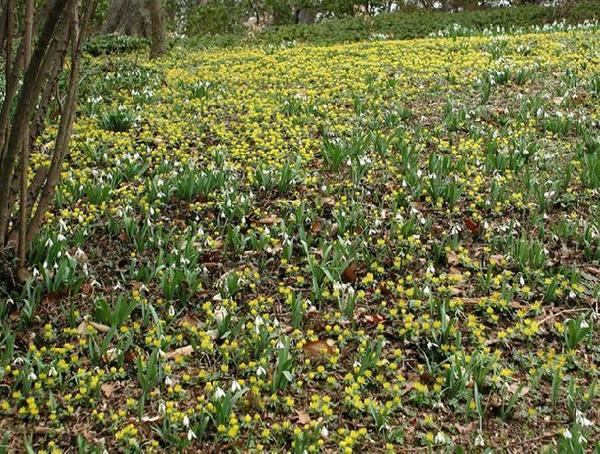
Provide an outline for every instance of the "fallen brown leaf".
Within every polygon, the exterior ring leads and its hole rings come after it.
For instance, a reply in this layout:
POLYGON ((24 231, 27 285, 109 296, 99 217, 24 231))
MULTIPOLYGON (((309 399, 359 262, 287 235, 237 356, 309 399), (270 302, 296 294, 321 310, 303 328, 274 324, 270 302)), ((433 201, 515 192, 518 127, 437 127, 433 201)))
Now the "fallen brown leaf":
POLYGON ((258 220, 259 225, 260 224, 267 225, 271 225, 277 222, 277 218, 272 216, 269 216, 258 220))
POLYGON ((106 325, 94 322, 84 320, 80 324, 77 329, 78 334, 85 334, 87 331, 88 326, 90 326, 97 330, 97 331, 102 333, 106 333, 110 331, 110 327, 106 325))
POLYGON ((165 354, 164 357, 166 359, 172 359, 181 356, 188 356, 192 354, 194 350, 192 346, 190 345, 186 345, 188 346, 181 347, 174 350, 165 354))
MULTIPOLYGON (((512 394, 516 393, 517 392, 520 385, 521 384, 515 381, 511 383, 508 386, 508 391, 512 394)), ((528 394, 530 390, 530 388, 526 386, 524 386, 519 392, 519 397, 522 397, 528 394)))
POLYGON ((309 414, 305 412, 300 410, 296 410, 297 419, 299 424, 304 425, 308 424, 311 420, 311 418, 309 414))
POLYGON ((104 396, 108 398, 112 395, 116 387, 114 383, 103 383, 101 386, 101 390, 104 396))
POLYGON ((312 222, 311 227, 310 229, 312 234, 316 234, 320 232, 322 227, 321 224, 321 222, 317 220, 316 220, 312 222))
POLYGON ((334 353, 334 341, 329 339, 325 341, 323 340, 310 341, 305 344, 302 347, 305 352, 314 356, 325 356, 330 355, 334 353))
POLYGON ((88 295, 92 293, 93 287, 91 283, 87 282, 86 282, 82 285, 81 289, 81 293, 85 295, 88 295))
POLYGON ((365 314, 364 317, 365 321, 376 325, 385 321, 385 318, 379 314, 365 314))
POLYGON ((448 251, 446 255, 446 258, 448 265, 456 265, 459 263, 459 259, 457 254, 453 251, 448 251))
POLYGON ((357 274, 357 266, 356 262, 353 261, 346 267, 342 273, 341 278, 342 276, 342 281, 346 283, 355 283, 358 277, 357 274))

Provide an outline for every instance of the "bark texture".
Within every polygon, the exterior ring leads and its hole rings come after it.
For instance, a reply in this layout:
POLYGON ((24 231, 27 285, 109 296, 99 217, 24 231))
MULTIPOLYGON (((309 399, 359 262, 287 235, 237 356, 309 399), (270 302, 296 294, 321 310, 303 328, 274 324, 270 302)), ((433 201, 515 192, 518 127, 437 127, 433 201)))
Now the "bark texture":
POLYGON ((102 31, 105 34, 120 34, 132 36, 139 36, 147 38, 151 36, 151 23, 150 12, 146 5, 146 0, 111 0, 109 6, 107 14, 102 31))
POLYGON ((165 22, 164 12, 161 0, 147 0, 147 6, 150 13, 151 27, 151 43, 150 58, 154 59, 159 57, 165 53, 167 49, 165 22))

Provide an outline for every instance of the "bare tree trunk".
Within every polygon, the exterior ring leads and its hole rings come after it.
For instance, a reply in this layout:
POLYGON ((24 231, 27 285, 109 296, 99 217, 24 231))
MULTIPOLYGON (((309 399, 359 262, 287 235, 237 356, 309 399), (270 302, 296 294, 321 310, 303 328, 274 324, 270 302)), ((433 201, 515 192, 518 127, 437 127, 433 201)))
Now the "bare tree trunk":
POLYGON ((108 10, 106 19, 102 28, 102 33, 108 34, 113 33, 135 36, 149 37, 151 34, 151 22, 149 12, 145 4, 145 0, 111 0, 108 10))
MULTIPOLYGON (((29 131, 29 125, 24 129, 24 133, 21 160, 20 203, 19 231, 18 252, 18 267, 17 274, 22 281, 26 280, 26 258, 27 248, 26 239, 28 208, 28 181, 29 159, 30 148, 29 131)), ((23 43, 23 67, 26 72, 31 59, 31 50, 33 35, 33 19, 34 7, 33 0, 26 0, 25 9, 25 15, 23 43)))
POLYGON ((161 0, 147 0, 147 6, 150 13, 151 25, 151 43, 150 58, 153 59, 158 58, 166 52, 166 35, 164 13, 161 0))
POLYGON ((14 7, 14 0, 7 0, 6 8, 6 12, 5 19, 6 23, 4 31, 5 35, 5 59, 5 71, 7 80, 11 70, 12 52, 13 46, 14 22, 13 24, 15 14, 14 7))
POLYGON ((2 10, 2 14, 0 18, 0 57, 4 57, 4 50, 5 52, 4 44, 6 36, 7 17, 9 12, 7 1, 9 0, 5 0, 0 3, 2 10))

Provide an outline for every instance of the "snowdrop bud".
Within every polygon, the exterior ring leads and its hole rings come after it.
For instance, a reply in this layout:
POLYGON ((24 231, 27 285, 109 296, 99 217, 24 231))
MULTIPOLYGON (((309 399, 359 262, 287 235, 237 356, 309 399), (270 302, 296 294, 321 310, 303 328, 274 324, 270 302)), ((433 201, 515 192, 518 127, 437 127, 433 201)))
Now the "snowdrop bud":
POLYGON ((186 414, 183 419, 183 423, 185 427, 188 427, 190 423, 189 417, 186 414))
POLYGON ((228 314, 226 309, 225 308, 221 308, 216 311, 215 312, 215 319, 220 325, 227 315, 228 314))
POLYGON ((188 441, 192 441, 193 439, 197 438, 197 437, 193 430, 189 429, 187 435, 187 437, 188 441))

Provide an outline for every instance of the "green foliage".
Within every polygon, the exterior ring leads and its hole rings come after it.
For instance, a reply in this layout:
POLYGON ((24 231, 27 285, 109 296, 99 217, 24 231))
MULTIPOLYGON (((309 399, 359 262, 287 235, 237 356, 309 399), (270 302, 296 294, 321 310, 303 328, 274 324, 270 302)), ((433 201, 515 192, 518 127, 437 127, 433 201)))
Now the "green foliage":
POLYGON ((209 2, 205 5, 198 6, 190 10, 188 14, 186 26, 186 33, 191 36, 198 35, 211 35, 223 33, 231 33, 240 32, 242 28, 241 20, 242 18, 242 11, 237 2, 230 0, 217 0, 209 2))
POLYGON ((85 48, 86 52, 94 56, 113 54, 128 53, 145 49, 148 45, 148 40, 144 38, 131 36, 119 35, 102 35, 94 37, 87 41, 85 48))
POLYGON ((106 112, 101 115, 98 120, 98 126, 106 131, 119 132, 128 132, 135 122, 136 118, 134 113, 128 110, 120 109, 110 111, 106 112))
MULTIPOLYGON (((302 42, 318 44, 332 44, 342 42, 353 42, 380 37, 391 39, 413 39, 443 32, 446 36, 457 36, 476 33, 488 29, 490 33, 499 28, 508 29, 541 26, 557 21, 555 8, 533 5, 506 8, 491 8, 472 11, 451 12, 416 10, 403 10, 391 13, 377 14, 371 17, 362 15, 352 16, 353 11, 348 6, 348 2, 332 0, 321 5, 321 13, 326 19, 317 24, 307 25, 280 25, 293 20, 286 0, 287 18, 250 36, 243 33, 228 36, 206 37, 207 33, 220 33, 241 32, 241 28, 236 29, 231 25, 225 25, 229 21, 234 21, 239 10, 229 9, 226 16, 222 2, 212 2, 210 7, 200 7, 191 14, 187 31, 188 36, 193 38, 190 43, 196 46, 234 46, 248 43, 257 44, 279 45, 289 42, 302 42), (329 16, 337 19, 328 20, 329 16)), ((581 23, 587 20, 593 20, 600 16, 600 4, 596 2, 580 2, 569 9, 564 19, 567 24, 581 23)), ((596 80, 590 82, 591 92, 598 85, 596 80)), ((307 7, 298 2, 294 2, 301 7, 307 7)))

